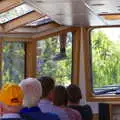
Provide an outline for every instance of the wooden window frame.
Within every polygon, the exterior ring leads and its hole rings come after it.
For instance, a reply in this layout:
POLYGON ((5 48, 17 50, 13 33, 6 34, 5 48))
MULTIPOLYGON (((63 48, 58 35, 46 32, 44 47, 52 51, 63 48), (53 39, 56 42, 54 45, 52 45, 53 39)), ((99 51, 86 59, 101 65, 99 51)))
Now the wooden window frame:
MULTIPOLYGON (((80 77, 79 78, 80 73, 79 75, 80 71, 80 38, 81 30, 78 26, 78 29, 77 27, 73 27, 68 29, 57 31, 58 32, 49 33, 51 34, 47 33, 48 34, 41 36, 40 34, 40 38, 38 35, 38 38, 33 39, 33 41, 39 41, 49 37, 52 37, 57 35, 61 35, 63 33, 72 32, 72 40, 73 38, 72 45, 72 69, 71 67, 72 71, 71 69, 72 72, 71 83, 78 85, 79 85, 80 77)), ((35 60, 36 62, 36 58, 35 56, 37 56, 36 52, 35 52, 34 57, 34 61, 36 64, 35 60)), ((36 70, 34 66, 34 72, 33 70, 34 74, 33 72, 34 76, 36 74, 36 70)), ((35 50, 35 46, 34 49, 35 50)))
POLYGON ((2 86, 2 68, 1 70, 2 66, 2 43, 3 39, 4 38, 0 37, 0 89, 2 86))
POLYGON ((25 54, 24 59, 25 57, 24 62, 25 60, 24 64, 25 62, 24 67, 24 78, 26 78, 27 74, 27 63, 26 65, 27 61, 26 62, 27 58, 27 54, 26 56, 27 50, 26 51, 27 46, 26 48, 27 44, 31 41, 27 41, 29 40, 24 38, 19 39, 21 38, 13 38, 15 37, 11 38, 7 37, 3 38, 5 37, 0 37, 0 89, 2 86, 2 57, 3 43, 4 41, 13 42, 21 41, 25 43, 23 44, 25 45, 24 48, 25 54), (23 40, 24 41, 22 41, 22 40, 23 40))
MULTIPOLYGON (((84 41, 83 39, 84 58, 85 74, 86 91, 86 93, 87 101, 94 102, 111 102, 109 103, 114 102, 119 102, 120 100, 120 96, 112 95, 106 96, 108 95, 104 96, 106 95, 99 95, 101 96, 97 95, 94 95, 92 91, 93 91, 92 88, 92 84, 91 80, 92 82, 91 69, 91 57, 90 53, 91 55, 90 50, 91 52, 90 43, 90 33, 92 29, 97 28, 105 28, 106 26, 103 26, 99 27, 95 27, 83 28, 83 37, 84 41)), ((106 27, 120 27, 120 26, 108 26, 106 27)))
MULTIPOLYGON (((47 34, 43 34, 43 37, 40 33, 40 38, 39 36, 36 38, 29 38, 25 39, 21 37, 22 38, 16 38, 12 37, 14 38, 4 37, 6 38, 2 37, 0 39, 0 66, 1 68, 2 59, 2 42, 5 40, 11 41, 15 41, 19 40, 17 41, 24 40, 26 42, 25 47, 25 78, 28 77, 36 77, 36 42, 39 40, 43 39, 57 35, 59 35, 63 33, 71 32, 73 33, 72 37, 73 35, 72 51, 72 74, 71 72, 72 76, 71 83, 78 85, 79 85, 80 77, 79 78, 80 68, 80 39, 81 31, 80 27, 66 27, 65 29, 57 31, 53 31, 53 33, 52 33, 47 32, 47 34)), ((0 74, 0 78, 3 76, 0 74)), ((1 69, 0 68, 0 72, 1 73, 1 69)))

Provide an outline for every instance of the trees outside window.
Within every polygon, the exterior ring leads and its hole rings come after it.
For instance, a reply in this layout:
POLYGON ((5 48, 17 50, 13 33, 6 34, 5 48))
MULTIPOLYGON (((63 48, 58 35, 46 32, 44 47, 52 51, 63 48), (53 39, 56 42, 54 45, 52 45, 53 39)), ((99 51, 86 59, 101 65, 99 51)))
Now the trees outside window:
POLYGON ((98 88, 102 88, 106 86, 115 86, 120 85, 120 33, 118 32, 120 29, 120 28, 96 28, 98 29, 93 29, 91 32, 91 45, 92 63, 92 77, 93 89, 98 88))
POLYGON ((25 67, 24 69, 25 63, 25 50, 24 46, 25 48, 24 42, 3 42, 2 63, 2 84, 9 82, 19 83, 23 78, 24 80, 24 76, 25 70, 24 72, 25 67))
POLYGON ((43 76, 45 75, 53 77, 56 81, 57 84, 67 85, 71 83, 72 64, 72 33, 70 32, 68 33, 67 34, 66 39, 65 50, 65 54, 63 53, 59 53, 63 50, 60 50, 60 37, 58 36, 50 37, 44 40, 41 40, 37 42, 37 62, 36 66, 37 72, 37 77, 43 76))

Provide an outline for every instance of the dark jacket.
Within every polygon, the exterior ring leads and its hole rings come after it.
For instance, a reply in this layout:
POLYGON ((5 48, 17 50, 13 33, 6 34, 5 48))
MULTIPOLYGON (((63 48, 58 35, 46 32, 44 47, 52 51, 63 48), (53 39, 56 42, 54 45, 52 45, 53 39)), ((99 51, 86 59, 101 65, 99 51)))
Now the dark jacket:
POLYGON ((21 117, 26 119, 29 120, 60 120, 58 116, 55 114, 49 113, 45 113, 41 112, 40 108, 36 106, 36 107, 27 108, 23 108, 20 112, 20 115, 23 116, 21 117))
POLYGON ((69 107, 75 110, 79 111, 83 119, 84 120, 92 120, 93 119, 93 115, 91 107, 88 105, 79 106, 81 105, 76 106, 73 105, 69 106, 69 107))

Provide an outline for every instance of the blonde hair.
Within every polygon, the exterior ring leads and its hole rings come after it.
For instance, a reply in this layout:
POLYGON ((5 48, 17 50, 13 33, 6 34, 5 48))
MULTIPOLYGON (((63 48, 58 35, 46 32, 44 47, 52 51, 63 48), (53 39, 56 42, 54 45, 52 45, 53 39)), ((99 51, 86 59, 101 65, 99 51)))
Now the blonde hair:
POLYGON ((40 98, 42 94, 42 90, 41 83, 35 78, 29 78, 22 80, 20 84, 21 87, 24 93, 23 104, 23 106, 30 107, 38 105, 38 104, 40 100, 40 98))

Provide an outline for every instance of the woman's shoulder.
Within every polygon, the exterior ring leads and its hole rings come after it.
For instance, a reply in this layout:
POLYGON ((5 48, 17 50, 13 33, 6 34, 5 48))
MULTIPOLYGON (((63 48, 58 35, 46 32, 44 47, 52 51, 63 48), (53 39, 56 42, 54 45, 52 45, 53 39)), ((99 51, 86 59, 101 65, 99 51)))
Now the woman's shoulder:
POLYGON ((79 112, 71 108, 65 108, 66 113, 67 112, 70 119, 71 120, 81 120, 81 116, 79 112))

